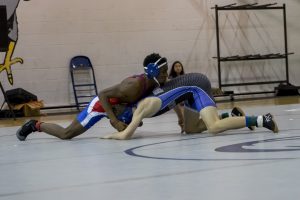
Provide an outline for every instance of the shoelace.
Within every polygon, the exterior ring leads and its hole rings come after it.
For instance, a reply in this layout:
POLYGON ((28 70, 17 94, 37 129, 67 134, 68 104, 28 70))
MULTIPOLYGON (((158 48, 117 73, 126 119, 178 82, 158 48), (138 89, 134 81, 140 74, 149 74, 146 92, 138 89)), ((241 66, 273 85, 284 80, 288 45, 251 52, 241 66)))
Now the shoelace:
POLYGON ((266 122, 270 122, 272 120, 272 116, 270 115, 265 115, 264 117, 266 122))

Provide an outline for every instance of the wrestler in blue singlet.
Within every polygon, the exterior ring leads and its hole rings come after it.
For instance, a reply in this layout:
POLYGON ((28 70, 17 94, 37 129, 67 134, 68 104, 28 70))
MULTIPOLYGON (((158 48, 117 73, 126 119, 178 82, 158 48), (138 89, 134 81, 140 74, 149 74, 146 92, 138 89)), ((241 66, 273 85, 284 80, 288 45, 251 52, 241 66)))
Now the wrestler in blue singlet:
POLYGON ((176 77, 168 82, 163 86, 154 90, 152 95, 161 99, 162 103, 160 111, 153 116, 160 115, 175 107, 178 104, 184 100, 186 106, 198 112, 199 112, 204 108, 208 106, 212 106, 216 107, 216 106, 211 90, 211 85, 209 79, 204 75, 200 73, 191 73, 176 77))

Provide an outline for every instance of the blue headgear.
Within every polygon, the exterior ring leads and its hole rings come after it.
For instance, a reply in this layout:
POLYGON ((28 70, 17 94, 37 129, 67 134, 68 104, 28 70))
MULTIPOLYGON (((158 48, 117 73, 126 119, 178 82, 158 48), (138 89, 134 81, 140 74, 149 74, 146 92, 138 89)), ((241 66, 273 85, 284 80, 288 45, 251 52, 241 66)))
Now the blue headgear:
POLYGON ((148 78, 152 79, 156 79, 157 76, 158 78, 159 72, 159 68, 160 68, 166 64, 168 63, 166 62, 161 63, 163 64, 158 65, 159 61, 161 61, 162 58, 160 58, 154 63, 150 63, 146 66, 144 67, 145 73, 146 74, 148 78))

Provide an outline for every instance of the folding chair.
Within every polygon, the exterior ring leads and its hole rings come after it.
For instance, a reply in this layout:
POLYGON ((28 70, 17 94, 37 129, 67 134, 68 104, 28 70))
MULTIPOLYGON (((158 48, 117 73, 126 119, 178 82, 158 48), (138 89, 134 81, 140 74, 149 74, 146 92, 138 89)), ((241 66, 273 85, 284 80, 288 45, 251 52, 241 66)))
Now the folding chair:
POLYGON ((1 111, 5 103, 7 103, 8 106, 12 117, 13 117, 15 121, 16 119, 15 114, 12 108, 8 99, 5 91, 3 87, 1 81, 0 84, 0 88, 3 94, 4 98, 4 100, 1 106, 0 111, 1 111))
POLYGON ((81 56, 76 56, 71 59, 70 64, 70 72, 71 76, 74 95, 77 110, 80 110, 80 107, 85 107, 95 95, 98 95, 98 92, 95 77, 94 70, 92 64, 90 60, 87 56, 79 55, 81 56))

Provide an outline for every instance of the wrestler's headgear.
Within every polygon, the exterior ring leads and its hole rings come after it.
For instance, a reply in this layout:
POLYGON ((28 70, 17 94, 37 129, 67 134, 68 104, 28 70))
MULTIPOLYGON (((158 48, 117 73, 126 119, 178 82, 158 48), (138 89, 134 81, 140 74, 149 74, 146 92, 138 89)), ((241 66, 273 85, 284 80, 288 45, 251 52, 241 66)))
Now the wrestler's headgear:
POLYGON ((147 64, 148 65, 144 67, 145 73, 146 74, 148 78, 157 80, 156 79, 158 76, 160 72, 159 69, 163 66, 167 64, 166 59, 161 57, 162 58, 159 58, 156 62, 147 64), (165 62, 158 64, 162 59, 165 62))

